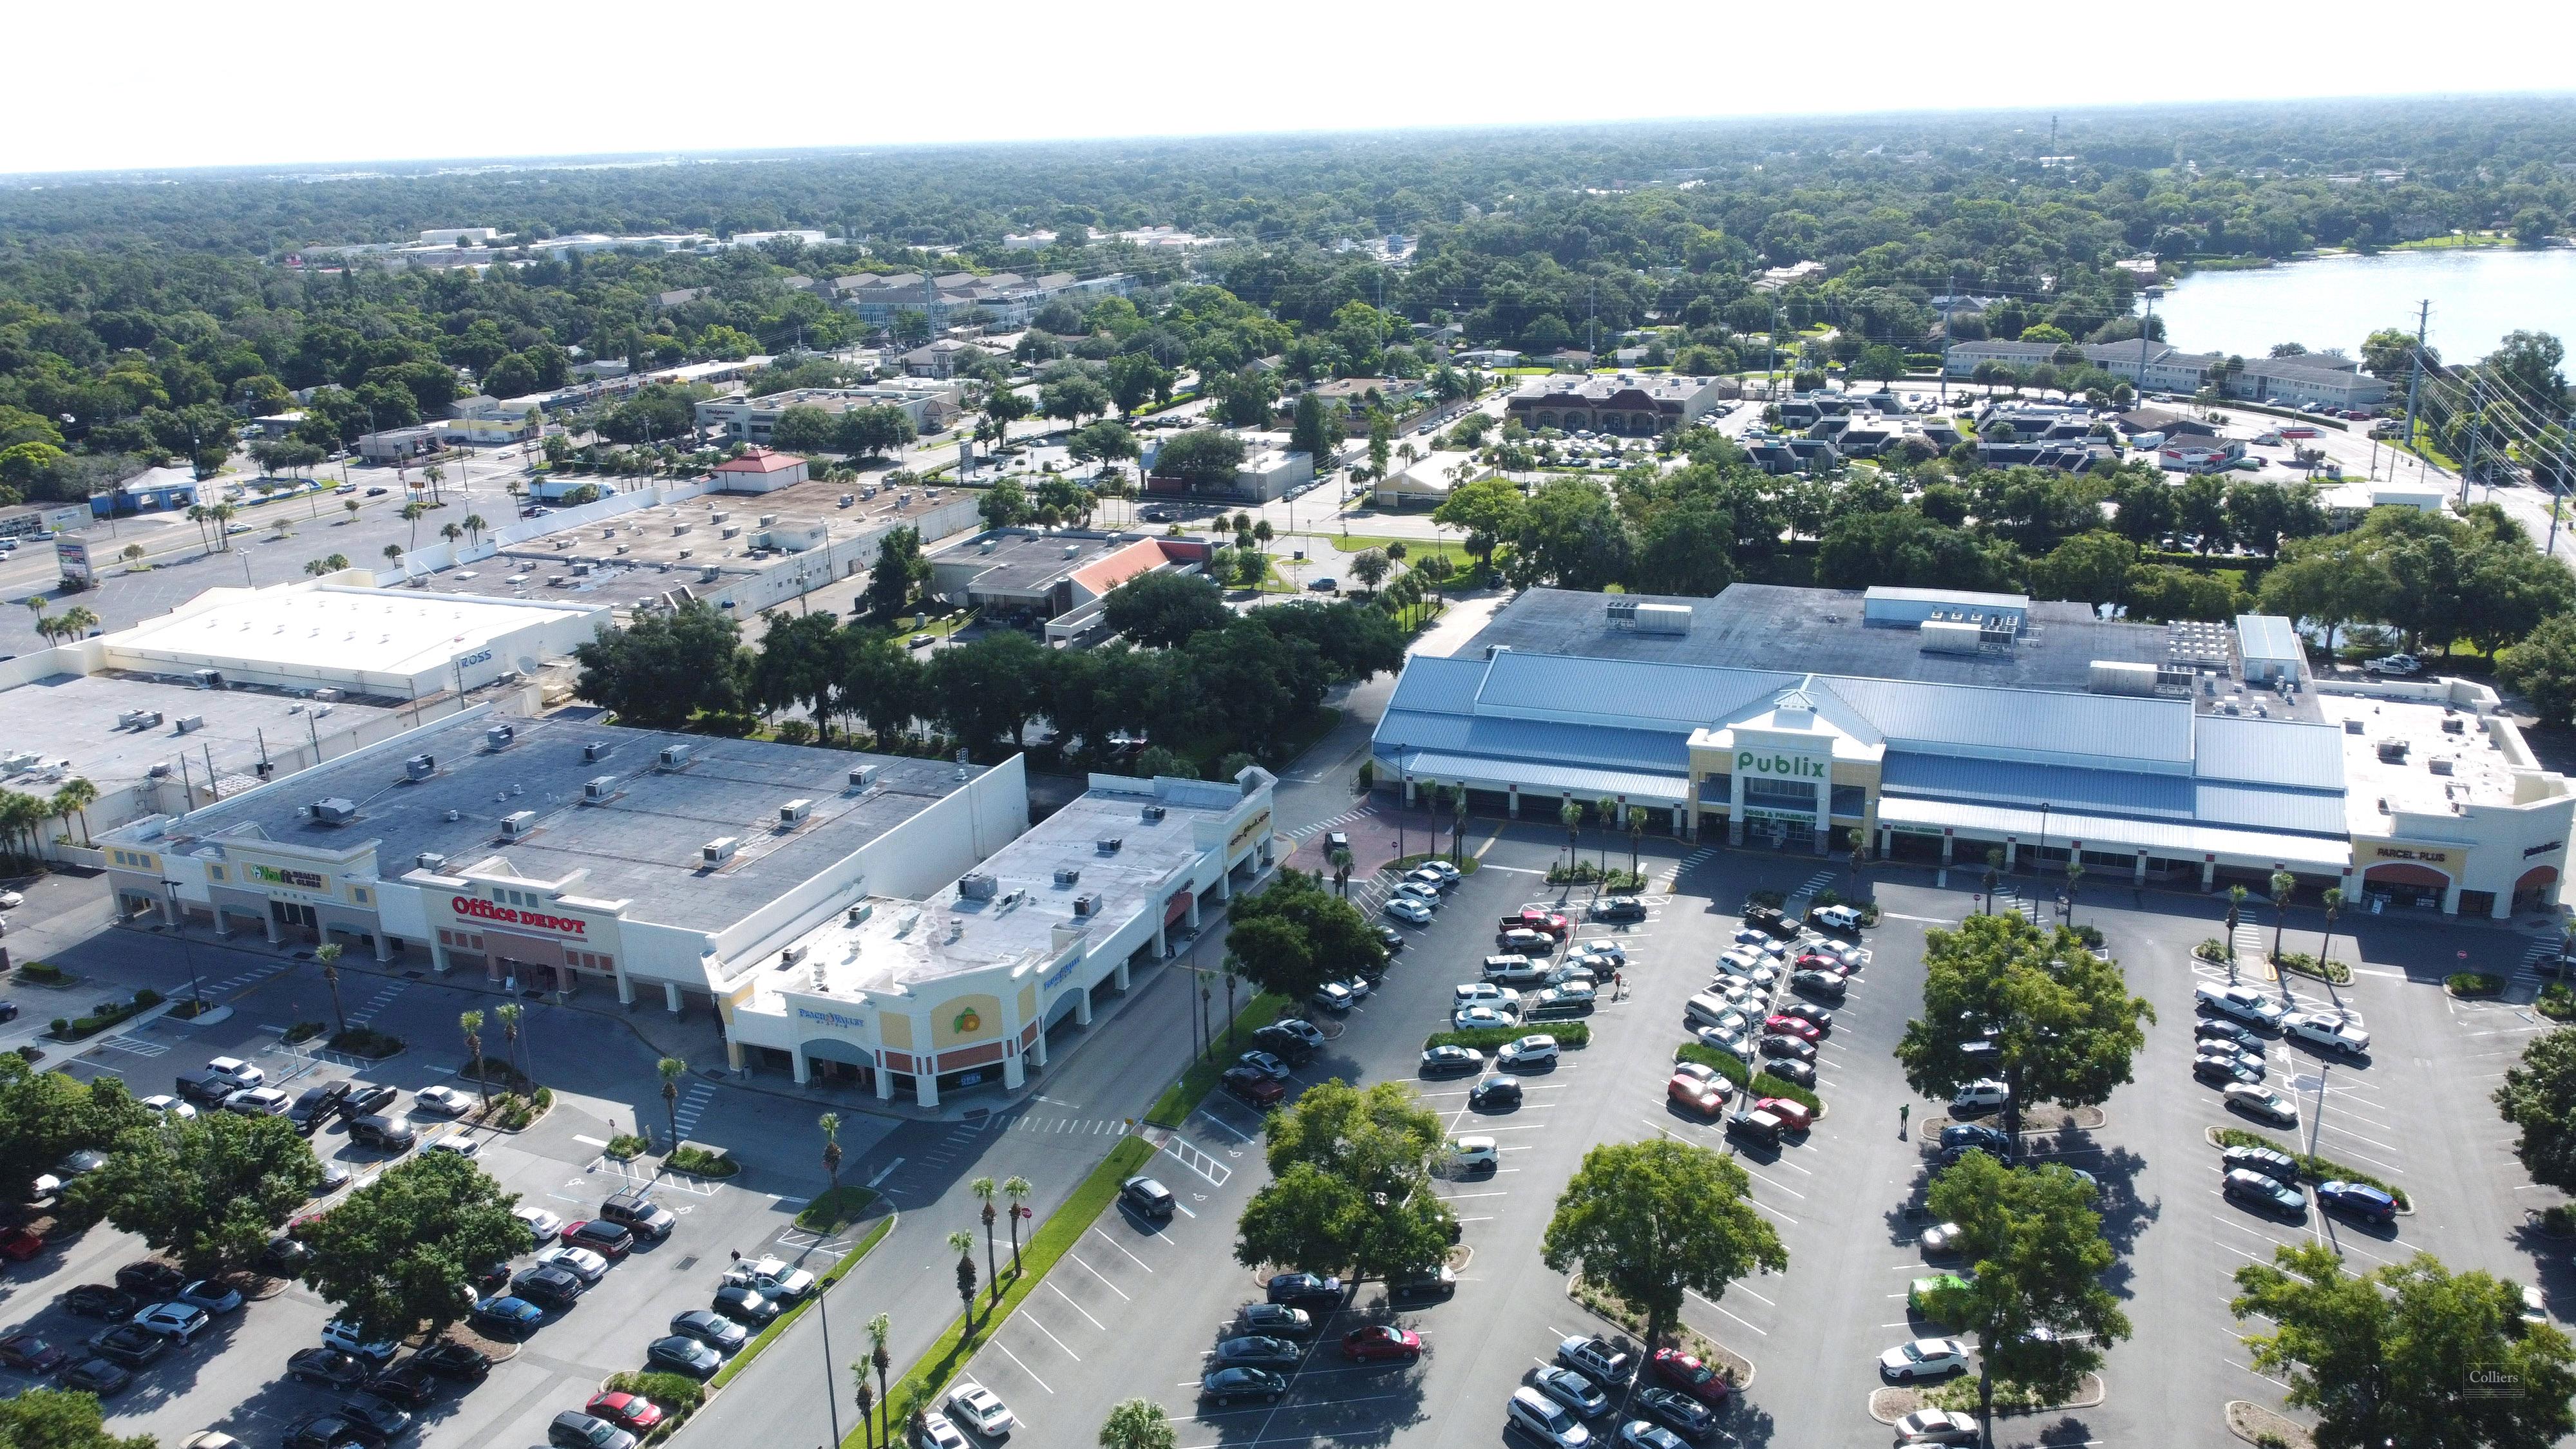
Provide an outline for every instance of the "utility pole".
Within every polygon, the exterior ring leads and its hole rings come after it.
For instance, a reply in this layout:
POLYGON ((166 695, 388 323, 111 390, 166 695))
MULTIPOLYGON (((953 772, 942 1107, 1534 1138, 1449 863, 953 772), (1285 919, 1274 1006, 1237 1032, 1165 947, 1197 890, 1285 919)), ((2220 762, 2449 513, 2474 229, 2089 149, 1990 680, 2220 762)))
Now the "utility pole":
POLYGON ((2145 371, 2148 361, 2154 302, 2164 289, 2158 286, 2150 286, 2143 289, 2144 311, 2141 322, 2139 365, 2136 392, 2139 402, 2143 403, 2145 392, 2145 371))
POLYGON ((2472 422, 2468 447, 2461 461, 2460 476, 2459 506, 2464 510, 2468 505, 2468 491, 2470 479, 2475 470, 2482 441, 2483 409, 2483 374, 2471 373, 2471 391, 2472 422))
POLYGON ((2418 398, 2423 368, 2423 356, 2429 316, 2429 298, 2419 302, 2419 326, 2412 358, 2407 398, 2405 439, 2410 450, 2418 446, 2416 433, 2418 398))

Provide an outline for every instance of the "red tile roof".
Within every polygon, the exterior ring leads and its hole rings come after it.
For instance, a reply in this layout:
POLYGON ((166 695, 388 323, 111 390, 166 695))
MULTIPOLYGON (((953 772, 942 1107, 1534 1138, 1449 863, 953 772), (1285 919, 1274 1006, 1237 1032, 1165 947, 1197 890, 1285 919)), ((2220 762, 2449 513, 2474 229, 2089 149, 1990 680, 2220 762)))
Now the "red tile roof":
POLYGON ((782 471, 803 465, 806 461, 802 456, 782 453, 764 447, 752 447, 739 456, 718 465, 715 471, 733 471, 755 473, 769 473, 782 471))

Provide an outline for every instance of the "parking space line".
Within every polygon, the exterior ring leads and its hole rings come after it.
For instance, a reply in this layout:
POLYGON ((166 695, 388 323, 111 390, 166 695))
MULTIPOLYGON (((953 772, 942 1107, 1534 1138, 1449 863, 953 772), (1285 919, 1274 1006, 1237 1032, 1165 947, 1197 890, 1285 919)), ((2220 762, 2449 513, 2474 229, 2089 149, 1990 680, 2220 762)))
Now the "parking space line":
POLYGON ((1126 1256, 1127 1256, 1141 1268, 1150 1273, 1154 1271, 1139 1258, 1095 1225, 1092 1229, 1093 1232, 1109 1242, 1126 1256))
POLYGON ((1064 1293, 1062 1289, 1050 1280, 1047 1287, 1068 1304, 1072 1306, 1097 1328, 1106 1331, 1106 1326, 1090 1314, 1075 1300, 1068 1295, 1064 1293))
MULTIPOLYGON (((1079 1356, 1067 1345, 1059 1338, 1046 1328, 1044 1324, 1029 1313, 1024 1304, 1023 1304, 1018 1314, 1019 1318, 1028 1322, 1046 1336, 1078 1363, 1082 1361, 1079 1356)), ((1018 1362, 1015 1355, 1014 1362, 1018 1362)), ((998 1339, 995 1344, 998 1346, 998 1339)), ((1048 1392, 1052 1393, 1051 1388, 1048 1392)), ((1032 1374, 1033 1379, 1036 1376, 1032 1374)))

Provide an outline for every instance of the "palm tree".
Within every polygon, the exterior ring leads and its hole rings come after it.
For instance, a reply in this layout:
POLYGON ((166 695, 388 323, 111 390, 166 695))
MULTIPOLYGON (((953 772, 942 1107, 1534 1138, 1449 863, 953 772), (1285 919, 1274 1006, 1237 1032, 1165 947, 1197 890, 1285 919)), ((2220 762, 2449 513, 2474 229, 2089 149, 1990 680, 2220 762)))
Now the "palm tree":
POLYGON ((229 535, 227 531, 230 522, 236 515, 238 510, 231 504, 218 503, 207 510, 208 519, 214 525, 220 547, 229 551, 229 535))
POLYGON ((1627 812, 1626 821, 1630 839, 1632 861, 1630 874, 1633 880, 1641 875, 1641 847, 1642 835, 1647 822, 1647 812, 1641 807, 1632 807, 1627 812))
POLYGON ((2235 934, 2241 922, 2242 908, 2250 893, 2242 885, 2231 885, 2228 890, 2228 905, 2225 919, 2227 934, 2224 944, 2230 984, 2236 984, 2237 976, 2235 934))
POLYGON ((424 469, 424 476, 430 487, 432 498, 439 498, 439 486, 444 480, 444 469, 439 465, 433 464, 424 469))
POLYGON ((470 1054, 472 1067, 484 1107, 488 1112, 489 1102, 489 1085, 484 1073, 480 1032, 485 1023, 484 1014, 478 1010, 467 1010, 459 1015, 459 1026, 470 1054))
POLYGON ((85 606, 75 605, 58 617, 58 631, 63 637, 75 639, 98 627, 101 621, 97 615, 85 606))
POLYGON ((1584 815, 1583 807, 1569 799, 1560 806, 1559 819, 1566 829, 1568 838, 1567 851, 1568 870, 1571 871, 1579 838, 1579 831, 1584 815))
POLYGON ((86 817, 86 808, 98 800, 98 791, 92 783, 81 777, 74 777, 66 782, 54 797, 57 813, 80 815, 83 844, 90 844, 90 829, 86 817))
POLYGON ((405 551, 402 545, 389 542, 382 551, 382 556, 390 562, 399 562, 402 558, 405 551))
POLYGON ((510 1066, 519 1074, 524 1085, 529 1076, 521 1064, 521 1022, 524 1015, 524 1007, 521 1003, 509 1002, 497 1006, 494 1013, 505 1034, 505 1049, 510 1066))
POLYGON ((2282 931, 2285 924, 2287 906, 2295 887, 2295 877, 2285 870, 2273 872, 2270 878, 2271 897, 2276 909, 2276 939, 2271 958, 2277 965, 2282 949, 2282 931))
POLYGON ((875 1397, 873 1389, 868 1381, 866 1360, 862 1359, 851 1365, 856 1381, 855 1400, 864 1433, 866 1449, 875 1449, 876 1433, 872 1412, 875 1397))
POLYGON ((665 1104, 672 1148, 676 1149, 679 1141, 676 1124, 676 1102, 679 1094, 678 1083, 687 1072, 687 1063, 678 1057, 664 1057, 657 1062, 657 1070, 660 1080, 660 1091, 665 1104))
POLYGON ((1234 1023, 1236 1012, 1235 1005, 1238 982, 1238 959, 1229 952, 1224 959, 1221 967, 1227 989, 1227 1051, 1231 1054, 1235 1047, 1234 1023))
POLYGON ((192 504, 186 509, 185 516, 200 527, 201 543, 208 543, 209 541, 205 525, 206 520, 209 515, 208 510, 204 505, 192 504))
POLYGON ((1854 886, 1858 887, 1861 873, 1867 861, 1868 839, 1864 831, 1856 826, 1847 831, 1851 852, 1851 863, 1854 886))
POLYGON ((1452 826, 1452 864, 1463 864, 1463 830, 1468 816, 1469 802, 1465 785, 1462 781, 1452 794, 1453 817, 1452 826))
POLYGON ((337 943, 325 943, 317 948, 315 955, 332 1002, 338 1033, 345 1035, 347 1026, 339 988, 339 976, 337 965, 345 949, 337 943))
POLYGON ((440 530, 440 536, 453 545, 457 539, 463 536, 464 531, 460 524, 453 521, 444 525, 440 530))
POLYGON ((842 1152, 836 1136, 842 1124, 839 1114, 825 1111, 818 1119, 818 1126, 826 1139, 822 1157, 833 1191, 837 1193, 839 1168, 842 1160, 842 1152))
POLYGON ((864 1327, 872 1346, 865 1362, 873 1367, 877 1378, 879 1410, 886 1444, 891 1445, 890 1404, 886 1389, 886 1381, 890 1368, 889 1344, 891 1332, 890 1316, 879 1312, 864 1327))
POLYGON ((983 1225, 988 1257, 987 1269, 992 1305, 997 1306, 1001 1289, 994 1243, 994 1227, 999 1213, 994 1205, 999 1187, 993 1178, 986 1176, 972 1180, 969 1191, 981 1202, 980 1218, 983 1225))
POLYGON ((1025 1206, 1025 1200, 1033 1194, 1033 1186, 1025 1178, 1015 1175, 1002 1183, 1002 1192, 1009 1201, 1010 1229, 1014 1252, 1014 1277, 1022 1272, 1017 1223, 1032 1214, 1025 1206))
POLYGON ((1620 817, 1621 808, 1618 802, 1605 795, 1594 802, 1594 816, 1601 829, 1601 867, 1603 875, 1607 876, 1607 851, 1612 833, 1620 817))
POLYGON ((2346 899, 2345 894, 2338 886, 2324 891, 2321 898, 2325 916, 2325 925, 2319 952, 2319 973, 2326 978, 2330 996, 2339 1010, 2340 999, 2330 972, 2330 944, 2335 925, 2346 899))
POLYGON ((2073 912, 2079 884, 2085 872, 2080 861, 2071 858, 2067 863, 2065 893, 2067 905, 2066 913, 2067 923, 2071 928, 2073 922, 2073 912))
POLYGON ((1112 1409, 1099 1431, 1098 1442, 1102 1449, 1173 1449, 1177 1437, 1166 1410, 1157 1402, 1139 1397, 1123 1401, 1112 1409))
POLYGON ((478 514, 469 513, 462 521, 462 526, 471 537, 473 542, 479 543, 479 533, 490 525, 478 514))
POLYGON ((1331 852, 1330 861, 1333 871, 1337 894, 1347 899, 1347 883, 1354 866, 1352 852, 1346 848, 1336 848, 1331 852))
POLYGON ((399 515, 410 525, 410 548, 417 549, 417 521, 428 512, 426 505, 416 502, 410 502, 403 505, 399 515))
POLYGON ((964 1336, 971 1337, 975 1328, 973 1305, 977 1287, 976 1274, 971 1255, 973 1238, 969 1232, 958 1230, 949 1234, 946 1240, 947 1246, 958 1255, 955 1278, 965 1317, 964 1336))
POLYGON ((1987 852, 1987 864, 1983 873, 1981 887, 1985 900, 1985 914, 1992 914, 1995 894, 1999 885, 1999 875, 2003 860, 2003 852, 1998 848, 1990 848, 1987 852))

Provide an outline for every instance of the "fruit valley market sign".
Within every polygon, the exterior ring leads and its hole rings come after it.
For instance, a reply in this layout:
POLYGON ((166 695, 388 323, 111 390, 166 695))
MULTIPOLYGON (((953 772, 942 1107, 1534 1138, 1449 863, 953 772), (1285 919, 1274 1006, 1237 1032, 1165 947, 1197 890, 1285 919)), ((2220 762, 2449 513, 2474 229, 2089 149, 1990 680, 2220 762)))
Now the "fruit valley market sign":
POLYGON ((459 895, 451 898, 452 911, 461 916, 579 936, 586 935, 586 921, 531 911, 521 911, 479 898, 459 895))

